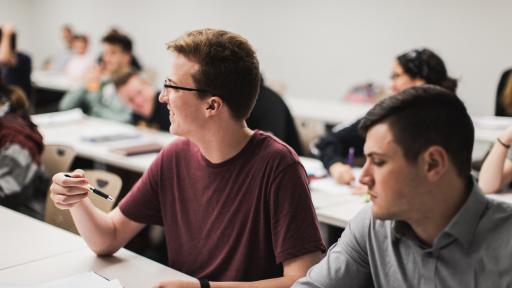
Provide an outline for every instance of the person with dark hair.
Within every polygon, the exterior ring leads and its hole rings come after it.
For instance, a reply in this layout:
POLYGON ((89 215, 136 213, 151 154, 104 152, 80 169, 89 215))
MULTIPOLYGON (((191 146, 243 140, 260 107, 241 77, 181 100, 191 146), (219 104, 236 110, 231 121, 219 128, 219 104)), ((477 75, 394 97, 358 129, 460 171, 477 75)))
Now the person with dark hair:
POLYGON ((112 82, 112 78, 130 70, 130 65, 132 44, 129 38, 121 34, 108 34, 102 39, 103 47, 103 60, 100 66, 95 67, 88 73, 85 86, 70 91, 60 100, 59 107, 60 110, 66 110, 79 107, 83 109, 85 113, 96 117, 125 122, 131 121, 131 111, 129 107, 121 101, 112 82))
POLYGON ((474 131, 471 119, 462 101, 450 91, 431 84, 407 89, 376 104, 363 118, 359 127, 362 134, 366 136, 364 148, 367 159, 362 171, 360 182, 367 186, 372 203, 363 209, 352 219, 336 244, 332 246, 322 261, 308 271, 307 276, 296 283, 293 288, 312 287, 340 287, 346 284, 351 287, 508 287, 512 285, 512 277, 507 277, 512 263, 512 259, 508 256, 512 251, 510 243, 512 219, 512 206, 506 203, 489 199, 483 195, 470 173, 474 131))
POLYGON ((250 129, 256 129, 272 133, 275 136, 293 148, 298 155, 303 155, 303 148, 292 116, 284 100, 273 90, 264 84, 263 78, 262 77, 259 92, 255 105, 249 117, 246 121, 247 125, 250 129))
POLYGON ((24 204, 27 203, 34 189, 31 184, 38 172, 41 162, 41 155, 44 147, 42 137, 38 131, 36 125, 30 120, 29 113, 29 103, 22 90, 14 86, 8 86, 0 82, 0 205, 6 206, 11 208, 17 210, 24 204))
POLYGON ((163 104, 159 102, 159 97, 160 91, 157 91, 145 77, 139 72, 132 70, 114 78, 113 82, 117 90, 119 96, 132 110, 132 118, 131 123, 139 127, 147 128, 165 131, 169 131, 170 126, 169 113, 167 107, 163 104))
POLYGON ((252 110, 260 87, 259 63, 254 50, 245 38, 231 32, 213 29, 202 29, 189 32, 168 44, 168 48, 173 54, 169 74, 159 98, 168 107, 171 124, 170 132, 180 137, 166 146, 135 186, 111 213, 106 214, 95 208, 87 198, 86 180, 81 170, 72 172, 73 178, 64 177, 64 173, 55 174, 51 188, 51 197, 57 207, 70 210, 78 230, 92 250, 99 255, 110 255, 124 245, 147 224, 163 225, 165 231, 169 266, 202 280, 173 280, 160 283, 154 287, 210 287, 209 279, 212 287, 289 287, 320 259, 325 248, 319 232, 317 220, 308 187, 308 179, 297 155, 291 148, 269 133, 250 130, 245 122, 252 110))
POLYGON ((501 116, 512 117, 512 69, 508 69, 503 72, 499 80, 496 94, 495 111, 495 116, 501 116))
MULTIPOLYGON (((130 63, 131 69, 137 71, 141 71, 142 67, 139 61, 135 56, 133 53, 133 45, 131 39, 127 36, 123 34, 116 28, 112 28, 107 34, 104 39, 104 41, 106 37, 115 38, 120 35, 124 40, 125 44, 124 44, 126 51, 130 53, 131 57, 130 63)), ((103 59, 103 55, 100 55, 98 59, 98 63, 102 63, 103 59)))
POLYGON ((30 56, 17 50, 16 39, 17 39, 14 25, 7 24, 0 27, 0 77, 6 85, 14 85, 22 89, 27 98, 31 100, 32 94, 32 86, 31 82, 32 62, 30 56))
MULTIPOLYGON (((458 81, 448 76, 446 66, 440 57, 429 49, 423 49, 415 49, 400 55, 394 60, 391 77, 391 89, 394 94, 407 88, 424 84, 430 84, 439 86, 455 93, 458 81)), ((329 133, 318 140, 314 145, 313 151, 320 159, 333 178, 339 183, 344 184, 348 184, 353 182, 355 178, 350 165, 346 164, 348 158, 354 157, 359 158, 363 157, 363 149, 364 139, 358 132, 357 128, 360 123, 361 119, 359 119, 349 124, 341 124, 334 127, 329 133)))

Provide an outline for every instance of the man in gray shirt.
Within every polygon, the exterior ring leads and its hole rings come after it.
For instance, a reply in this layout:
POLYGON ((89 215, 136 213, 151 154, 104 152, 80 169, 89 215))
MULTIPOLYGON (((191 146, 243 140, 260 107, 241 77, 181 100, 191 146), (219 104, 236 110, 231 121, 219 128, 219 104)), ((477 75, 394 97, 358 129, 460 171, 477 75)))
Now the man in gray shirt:
POLYGON ((325 258, 318 264, 310 269, 305 278, 301 279, 292 287, 510 287, 512 283, 512 207, 504 203, 492 201, 484 197, 470 175, 470 168, 474 131, 471 120, 463 104, 456 95, 437 87, 426 85, 408 89, 379 103, 366 114, 359 127, 366 140, 364 149, 367 160, 363 168, 360 181, 367 186, 373 205, 365 208, 351 221, 337 243, 330 248, 325 258))

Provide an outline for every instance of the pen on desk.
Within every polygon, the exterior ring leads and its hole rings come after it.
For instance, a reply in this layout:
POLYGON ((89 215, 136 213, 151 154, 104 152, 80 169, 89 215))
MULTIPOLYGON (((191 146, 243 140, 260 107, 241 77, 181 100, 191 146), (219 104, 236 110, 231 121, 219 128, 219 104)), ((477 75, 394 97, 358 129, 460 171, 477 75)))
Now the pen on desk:
MULTIPOLYGON (((103 198, 110 201, 114 201, 114 198, 107 194, 101 191, 89 184, 88 183, 85 187, 90 190, 90 191, 103 198)), ((68 174, 64 174, 64 176, 69 178, 73 178, 72 176, 68 174)))
POLYGON ((354 147, 350 147, 348 150, 347 160, 347 164, 350 166, 353 166, 354 162, 355 147, 354 149, 354 147))

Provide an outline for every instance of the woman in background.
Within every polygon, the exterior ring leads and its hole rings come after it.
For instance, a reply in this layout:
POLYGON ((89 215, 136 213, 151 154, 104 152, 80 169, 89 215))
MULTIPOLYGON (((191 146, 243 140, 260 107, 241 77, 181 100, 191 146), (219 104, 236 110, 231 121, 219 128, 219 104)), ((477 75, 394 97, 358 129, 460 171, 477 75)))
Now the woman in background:
POLYGON ((512 69, 508 69, 501 75, 498 86, 496 95, 495 110, 495 116, 503 116, 512 117, 512 69))
MULTIPOLYGON (((425 84, 430 84, 442 87, 454 93, 457 87, 457 81, 448 76, 446 67, 442 59, 431 50, 425 48, 423 49, 414 49, 398 56, 393 63, 391 78, 391 90, 393 94, 397 93, 409 87, 425 84)), ((363 151, 364 139, 358 132, 358 126, 361 119, 358 120, 348 125, 341 124, 336 126, 325 136, 320 139, 315 145, 313 153, 318 155, 320 159, 333 178, 339 183, 344 184, 349 184, 355 180, 351 165, 354 157, 364 157, 363 151)))

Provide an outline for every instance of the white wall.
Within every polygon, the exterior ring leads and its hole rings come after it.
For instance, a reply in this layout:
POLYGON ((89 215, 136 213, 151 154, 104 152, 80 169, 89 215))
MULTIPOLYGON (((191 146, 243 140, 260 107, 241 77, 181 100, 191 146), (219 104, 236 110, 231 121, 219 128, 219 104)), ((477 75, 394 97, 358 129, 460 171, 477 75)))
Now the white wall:
POLYGON ((64 23, 71 23, 78 32, 85 32, 91 36, 95 53, 99 51, 99 40, 106 30, 115 24, 135 39, 135 52, 144 65, 157 70, 160 81, 166 73, 169 56, 163 44, 186 31, 207 26, 226 29, 242 34, 256 47, 265 77, 285 82, 288 88, 287 97, 337 99, 354 83, 371 80, 388 83, 391 63, 395 56, 411 48, 425 46, 439 53, 446 62, 450 74, 460 79, 459 94, 465 101, 471 113, 477 115, 492 114, 496 87, 499 75, 505 68, 512 65, 512 40, 510 36, 512 1, 440 0, 360 0, 356 1, 344 0, 307 1, 287 0, 267 0, 253 1, 243 0, 189 1, 163 0, 129 1, 123 0, 91 0, 87 1, 69 0, 0 0, 0 21, 7 19, 6 15, 13 15, 12 21, 20 26, 22 46, 31 52, 38 66, 45 57, 61 49, 59 28, 64 23))

